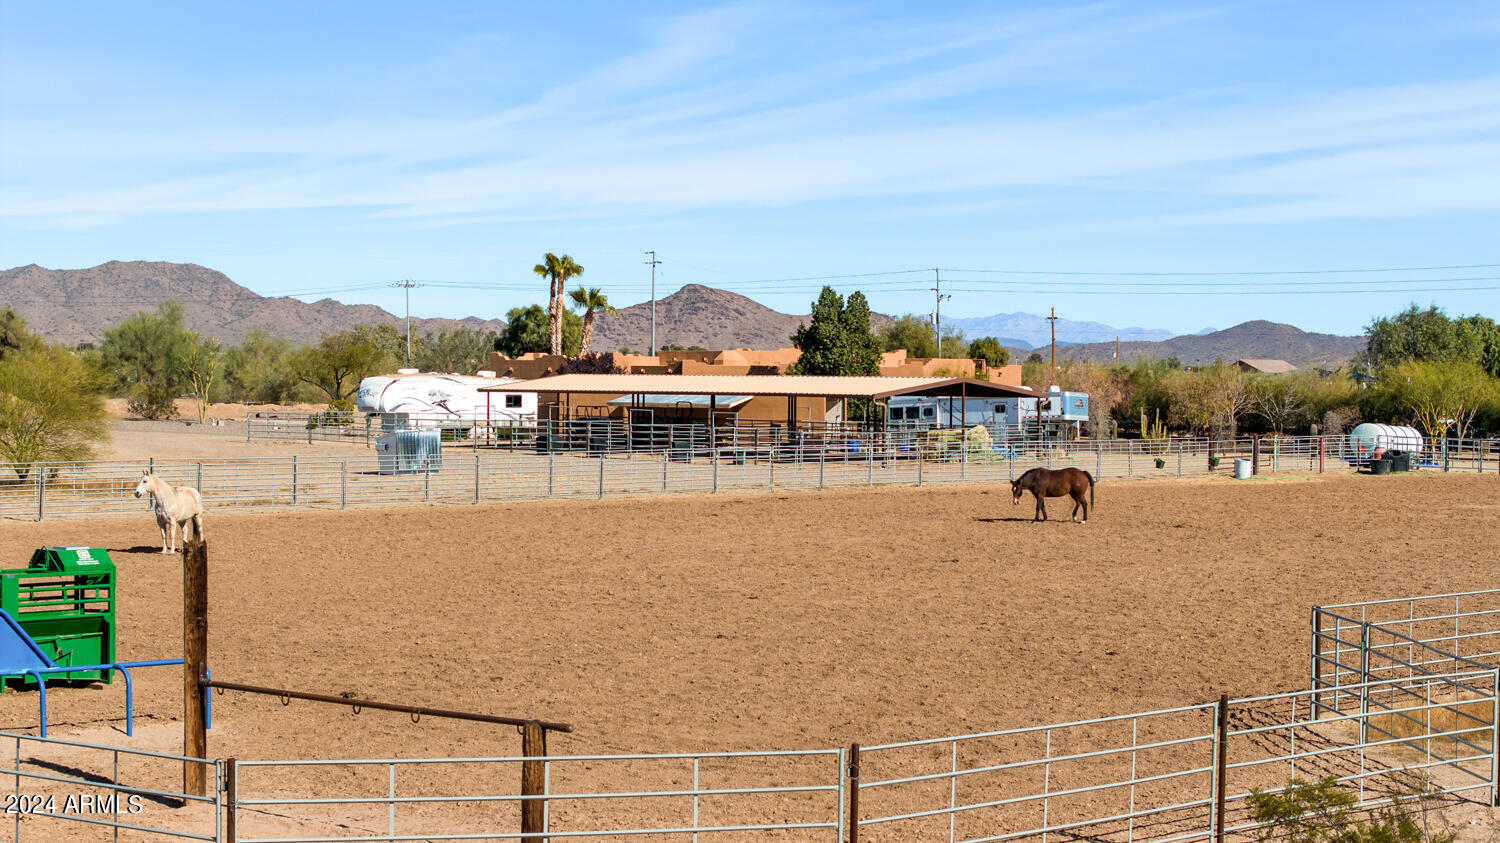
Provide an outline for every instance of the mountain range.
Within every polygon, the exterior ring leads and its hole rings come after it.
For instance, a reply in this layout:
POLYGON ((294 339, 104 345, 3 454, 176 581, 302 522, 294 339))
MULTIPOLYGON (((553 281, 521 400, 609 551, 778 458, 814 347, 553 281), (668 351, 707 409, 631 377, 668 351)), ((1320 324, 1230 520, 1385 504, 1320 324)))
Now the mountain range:
MULTIPOLYGON (((160 300, 175 299, 183 305, 187 326, 192 330, 230 344, 239 343, 250 329, 258 327, 297 343, 316 343, 322 336, 362 324, 405 325, 404 319, 373 305, 347 305, 328 298, 309 303, 290 297, 263 297, 214 270, 194 264, 113 261, 95 267, 73 270, 50 270, 34 264, 0 271, 0 302, 12 305, 26 320, 29 327, 49 341, 73 345, 101 340, 105 331, 137 311, 153 309, 160 300)), ((483 331, 504 331, 505 320, 412 318, 414 334, 461 326, 483 331)))
MULTIPOLYGON (((348 305, 327 298, 309 303, 291 297, 263 297, 214 270, 194 264, 116 261, 83 270, 50 270, 34 264, 0 271, 0 303, 12 305, 35 331, 50 341, 73 345, 101 340, 104 332, 134 312, 153 308, 160 300, 175 299, 183 304, 188 328, 232 345, 254 327, 298 343, 315 343, 321 336, 363 324, 404 325, 404 319, 374 305, 348 305)), ((1162 329, 1127 328, 1058 319, 1059 356, 1104 361, 1114 359, 1114 336, 1121 337, 1120 358, 1176 357, 1186 365, 1251 357, 1281 358, 1298 365, 1339 363, 1363 349, 1366 338, 1307 333, 1289 325, 1260 321, 1175 338, 1162 329)), ((777 312, 743 295, 691 283, 656 302, 657 344, 719 348, 775 348, 789 345, 792 332, 810 317, 777 312)), ((1022 354, 1051 340, 1046 317, 1022 313, 949 319, 969 337, 993 336, 1022 354)), ((650 303, 641 303, 601 316, 596 326, 595 348, 645 350, 650 344, 650 303)), ((470 317, 458 319, 412 317, 412 330, 417 334, 459 327, 482 331, 504 331, 505 320, 470 317)), ((892 322, 889 315, 872 314, 871 327, 877 331, 892 322)))
MULTIPOLYGON (((1021 312, 979 317, 944 318, 945 333, 950 325, 955 327, 970 339, 993 335, 1008 347, 1027 349, 1049 344, 1052 336, 1048 317, 1021 312)), ((1099 322, 1077 321, 1057 318, 1055 324, 1058 345, 1106 341, 1112 342, 1117 337, 1123 341, 1165 341, 1175 336, 1169 330, 1131 327, 1117 328, 1099 322)))

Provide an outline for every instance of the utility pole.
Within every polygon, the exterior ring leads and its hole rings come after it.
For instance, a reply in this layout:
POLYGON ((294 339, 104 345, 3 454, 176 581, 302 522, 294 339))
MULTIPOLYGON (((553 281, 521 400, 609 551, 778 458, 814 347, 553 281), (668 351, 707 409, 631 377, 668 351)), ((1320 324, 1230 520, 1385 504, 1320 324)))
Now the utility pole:
POLYGON ((931 288, 935 295, 934 323, 936 339, 936 357, 942 357, 941 341, 942 337, 941 330, 941 301, 946 298, 951 298, 951 295, 941 294, 941 288, 940 269, 934 268, 935 286, 931 288))
POLYGON ((1052 381, 1053 386, 1057 383, 1056 350, 1056 333, 1055 329, 1057 317, 1055 313, 1055 307, 1051 308, 1049 317, 1046 317, 1050 324, 1051 330, 1051 359, 1052 381))
POLYGON ((422 286, 421 284, 410 280, 395 282, 389 286, 396 287, 400 287, 405 289, 406 310, 406 367, 411 368, 411 333, 410 310, 410 289, 422 286))
POLYGON ((1115 339, 1114 360, 1117 364, 1119 361, 1119 339, 1118 334, 1115 339))
POLYGON ((662 262, 656 259, 656 250, 649 250, 643 253, 649 255, 651 260, 644 262, 651 266, 651 312, 650 345, 649 356, 655 357, 657 353, 656 342, 656 309, 655 286, 655 276, 656 266, 662 262))

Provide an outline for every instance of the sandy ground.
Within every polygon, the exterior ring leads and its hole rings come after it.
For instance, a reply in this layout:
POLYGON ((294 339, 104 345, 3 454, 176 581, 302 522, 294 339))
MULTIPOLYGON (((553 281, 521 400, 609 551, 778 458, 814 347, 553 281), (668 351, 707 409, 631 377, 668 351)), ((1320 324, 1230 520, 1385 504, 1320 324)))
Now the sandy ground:
MULTIPOLYGON (((571 722, 578 731, 548 737, 551 754, 826 748, 1050 723, 1306 687, 1310 605, 1490 587, 1500 524, 1500 485, 1495 476, 1298 477, 1236 482, 1220 478, 1101 484, 1096 517, 1088 524, 1031 524, 1000 487, 909 488, 378 511, 215 515, 206 527, 211 549, 211 667, 219 679, 571 722)), ((491 756, 517 752, 514 729, 429 721, 231 694, 216 698, 211 757, 284 758, 491 756)), ((18 565, 38 545, 84 544, 108 548, 121 571, 119 653, 126 660, 180 655, 180 560, 154 554, 155 526, 142 518, 0 524, 0 557, 18 565)), ((135 690, 142 735, 128 742, 120 732, 121 688, 62 689, 49 695, 55 735, 176 751, 181 707, 180 672, 143 672, 135 690)), ((35 728, 35 694, 0 697, 0 729, 35 728)), ((354 774, 304 774, 299 783, 342 788, 354 774)), ((1484 811, 1460 817, 1478 822, 1464 839, 1489 839, 1493 819, 1484 811)))
POLYGON ((220 426, 188 425, 181 421, 116 420, 110 424, 110 442, 99 450, 98 460, 138 460, 150 458, 227 458, 299 455, 354 455, 370 453, 363 441, 349 442, 315 440, 311 443, 298 440, 286 441, 246 440, 244 419, 242 415, 238 420, 227 420, 220 426))
MULTIPOLYGON (((303 413, 312 413, 321 412, 327 409, 328 404, 300 404, 284 405, 229 403, 209 403, 206 413, 206 418, 243 421, 247 413, 272 411, 303 413)), ((112 398, 105 401, 106 412, 113 418, 118 419, 132 418, 128 408, 128 400, 123 398, 112 398)), ((181 420, 192 420, 196 422, 198 406, 195 400, 188 398, 176 399, 177 418, 181 420)))

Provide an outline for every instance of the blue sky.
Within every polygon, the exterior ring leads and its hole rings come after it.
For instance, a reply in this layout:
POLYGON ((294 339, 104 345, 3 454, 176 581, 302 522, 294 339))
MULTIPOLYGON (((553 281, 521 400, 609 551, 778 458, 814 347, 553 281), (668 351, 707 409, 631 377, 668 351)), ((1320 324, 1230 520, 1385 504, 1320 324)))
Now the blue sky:
POLYGON ((617 306, 645 300, 649 276, 641 251, 659 250, 658 296, 692 281, 737 290, 784 311, 804 312, 821 283, 816 276, 925 271, 832 280, 841 290, 864 289, 878 311, 930 312, 932 267, 944 267, 948 315, 1026 311, 1188 332, 1260 317, 1345 334, 1412 301, 1500 317, 1500 266, 1328 275, 1254 275, 1230 273, 1500 265, 1500 8, 1492 3, 946 3, 517 4, 475 3, 51 4, 0 0, 0 266, 86 267, 111 259, 194 262, 218 269, 261 294, 300 292, 400 309, 400 291, 378 286, 402 278, 437 282, 412 294, 416 314, 492 317, 545 296, 530 268, 546 250, 572 254, 617 306), (1032 276, 975 270, 1122 273, 1032 276))

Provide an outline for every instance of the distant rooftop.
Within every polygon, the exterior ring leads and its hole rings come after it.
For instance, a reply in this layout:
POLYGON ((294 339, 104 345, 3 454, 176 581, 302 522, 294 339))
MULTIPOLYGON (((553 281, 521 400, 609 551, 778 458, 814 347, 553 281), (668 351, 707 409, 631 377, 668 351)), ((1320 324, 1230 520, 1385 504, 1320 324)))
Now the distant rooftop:
POLYGON ((1009 386, 971 378, 951 377, 880 377, 729 375, 568 374, 542 378, 480 391, 675 396, 698 395, 729 396, 765 396, 852 398, 881 398, 910 394, 985 397, 1032 397, 1037 394, 1026 388, 1009 386))

